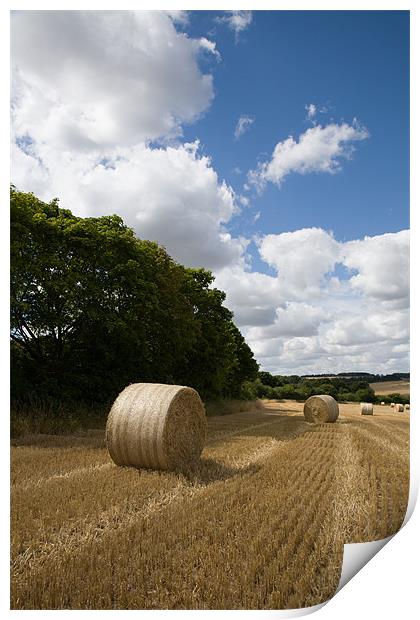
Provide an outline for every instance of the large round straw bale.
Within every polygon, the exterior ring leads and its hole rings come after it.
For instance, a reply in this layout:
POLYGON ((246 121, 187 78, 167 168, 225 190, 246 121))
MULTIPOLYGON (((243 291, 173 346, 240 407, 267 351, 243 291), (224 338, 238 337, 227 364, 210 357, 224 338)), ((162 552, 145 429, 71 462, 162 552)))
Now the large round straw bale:
POLYGON ((371 403, 366 403, 362 402, 360 403, 361 413, 363 415, 373 415, 373 404, 371 403))
POLYGON ((306 420, 312 423, 335 422, 338 417, 339 413, 338 405, 334 398, 328 395, 315 395, 307 399, 304 405, 304 415, 306 420))
POLYGON ((185 386, 146 383, 135 383, 125 388, 116 399, 109 414, 106 427, 106 443, 112 460, 118 465, 170 470, 183 470, 199 459, 205 441, 207 424, 203 405, 199 395, 194 389, 185 386))
POLYGON ((405 405, 405 410, 409 411, 410 409, 410 405, 408 404, 405 405))
POLYGON ((402 404, 398 403, 396 404, 395 405, 395 410, 398 412, 403 412, 404 410, 404 406, 402 404))

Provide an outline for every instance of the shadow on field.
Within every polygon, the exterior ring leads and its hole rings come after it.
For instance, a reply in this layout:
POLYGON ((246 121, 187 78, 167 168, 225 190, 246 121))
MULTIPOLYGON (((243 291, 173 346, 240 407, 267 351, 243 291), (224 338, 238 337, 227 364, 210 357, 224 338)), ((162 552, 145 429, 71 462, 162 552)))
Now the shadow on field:
POLYGON ((204 486, 214 483, 214 482, 227 480, 233 477, 256 473, 261 468, 256 464, 250 464, 246 467, 242 466, 234 467, 223 464, 214 459, 202 458, 196 466, 190 470, 182 472, 187 480, 192 483, 204 486))

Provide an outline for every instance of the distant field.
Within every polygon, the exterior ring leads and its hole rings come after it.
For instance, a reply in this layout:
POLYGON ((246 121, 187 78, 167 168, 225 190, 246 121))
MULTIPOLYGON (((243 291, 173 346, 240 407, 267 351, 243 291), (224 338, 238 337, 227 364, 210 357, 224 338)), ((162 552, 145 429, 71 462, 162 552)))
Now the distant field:
POLYGON ((401 380, 399 381, 394 381, 378 382, 369 384, 376 394, 380 394, 385 395, 393 393, 408 394, 410 393, 410 382, 401 380))
POLYGON ((389 407, 374 406, 374 416, 360 416, 359 404, 340 404, 340 419, 334 424, 309 425, 302 415, 302 403, 267 401, 263 409, 210 418, 208 438, 200 465, 188 475, 116 467, 110 460, 105 447, 103 431, 94 430, 69 436, 32 436, 12 442, 12 574, 11 605, 13 609, 275 609, 315 605, 332 597, 339 582, 344 542, 359 542, 385 538, 399 529, 406 512, 409 478, 409 412, 397 414, 389 407))

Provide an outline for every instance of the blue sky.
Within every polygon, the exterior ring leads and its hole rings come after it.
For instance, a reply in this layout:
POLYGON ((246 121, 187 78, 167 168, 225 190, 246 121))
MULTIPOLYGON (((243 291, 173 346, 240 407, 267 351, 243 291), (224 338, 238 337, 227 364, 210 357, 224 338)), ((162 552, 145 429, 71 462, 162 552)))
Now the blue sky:
POLYGON ((178 262, 213 270, 215 285, 227 292, 226 303, 263 369, 282 374, 351 371, 391 372, 409 370, 409 12, 400 11, 152 11, 32 11, 14 13, 11 20, 12 100, 12 183, 47 200, 59 197, 61 205, 84 217, 118 213, 139 237, 159 241, 178 262))
MULTIPOLYGON (((217 47, 224 59, 213 67, 216 97, 212 107, 202 120, 184 130, 186 140, 199 137, 221 175, 240 192, 248 170, 253 168, 258 157, 271 153, 276 143, 291 134, 297 136, 312 125, 306 118, 305 104, 329 107, 326 113, 317 115, 320 121, 351 122, 355 116, 369 130, 370 138, 358 147, 351 161, 344 164, 344 171, 335 175, 291 175, 280 190, 274 186, 267 188, 263 196, 253 200, 253 212, 262 211, 255 230, 262 233, 287 231, 309 226, 318 226, 333 230, 337 238, 342 240, 400 230, 409 226, 409 186, 408 182, 409 130, 409 17, 408 11, 350 11, 324 12, 254 11, 252 25, 236 41, 227 29, 215 24, 212 12, 193 13, 189 30, 195 37, 216 31, 217 47), (255 123, 236 142, 233 133, 239 114, 246 114, 255 118, 255 123), (233 172, 236 167, 243 171, 239 176, 233 172)), ((247 226, 245 217, 231 226, 247 226)))

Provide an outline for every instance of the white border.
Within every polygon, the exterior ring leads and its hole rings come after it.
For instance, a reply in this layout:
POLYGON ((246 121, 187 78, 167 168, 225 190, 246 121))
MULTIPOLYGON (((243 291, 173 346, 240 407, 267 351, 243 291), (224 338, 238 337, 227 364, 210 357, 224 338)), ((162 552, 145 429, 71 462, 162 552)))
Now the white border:
MULTIPOLYGON (((420 110, 420 102, 418 94, 419 25, 418 10, 414 1, 398 2, 394 0, 363 0, 343 1, 325 0, 321 2, 296 0, 287 2, 266 1, 214 2, 199 0, 183 3, 172 1, 130 1, 110 2, 105 1, 63 2, 41 1, 36 4, 26 1, 12 1, 0 11, 0 42, 3 73, 0 121, 4 130, 1 136, 6 136, 9 129, 9 10, 63 10, 134 9, 173 9, 208 10, 234 9, 273 10, 411 10, 411 16, 411 204, 416 205, 411 211, 412 248, 411 255, 412 274, 420 263, 417 243, 420 200, 418 188, 419 165, 418 148, 415 138, 419 135, 418 117, 413 110, 420 110)), ((417 585, 414 580, 418 572, 418 560, 414 550, 419 548, 420 514, 418 508, 407 524, 375 558, 352 579, 350 583, 317 613, 319 619, 353 618, 355 613, 362 613, 365 618, 372 614, 379 615, 384 619, 394 619, 396 614, 403 618, 412 618, 418 612, 417 585)), ((2 220, 0 228, 1 272, 4 293, 1 307, 1 325, 3 400, 3 440, 5 445, 1 451, 2 491, 9 493, 9 455, 8 396, 9 390, 8 353, 8 305, 3 301, 7 299, 9 276, 9 225, 8 212, 10 167, 8 141, 3 138, 1 145, 2 197, 2 220)), ((36 617, 60 616, 65 613, 82 617, 110 614, 114 617, 139 615, 143 618, 198 614, 202 617, 219 614, 223 617, 227 614, 261 616, 294 617, 296 613, 284 611, 134 611, 9 611, 9 575, 9 495, 3 499, 6 509, 2 513, 3 548, 1 570, 1 610, 8 616, 26 614, 36 617)), ((414 413, 411 419, 411 460, 410 505, 407 516, 412 512, 417 496, 420 470, 419 425, 414 413)), ((418 332, 415 321, 419 314, 418 292, 412 276, 411 314, 412 318, 412 346, 417 352, 418 332)), ((418 408, 419 396, 417 382, 419 361, 412 354, 411 365, 411 397, 415 413, 418 408)), ((300 616, 306 610, 297 610, 300 616)))

